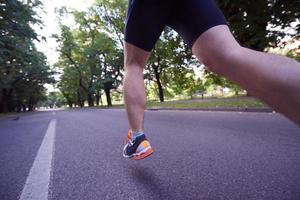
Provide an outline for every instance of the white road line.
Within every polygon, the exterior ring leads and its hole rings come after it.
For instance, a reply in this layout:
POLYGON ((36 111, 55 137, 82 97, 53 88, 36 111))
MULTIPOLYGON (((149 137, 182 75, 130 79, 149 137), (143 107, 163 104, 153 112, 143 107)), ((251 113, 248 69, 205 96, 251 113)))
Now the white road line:
POLYGON ((48 200, 48 191, 49 187, 51 170, 52 166, 52 159, 54 151, 55 130, 56 124, 56 120, 52 119, 49 125, 46 133, 44 137, 41 145, 36 156, 29 174, 28 176, 22 192, 20 196, 19 200, 48 200))

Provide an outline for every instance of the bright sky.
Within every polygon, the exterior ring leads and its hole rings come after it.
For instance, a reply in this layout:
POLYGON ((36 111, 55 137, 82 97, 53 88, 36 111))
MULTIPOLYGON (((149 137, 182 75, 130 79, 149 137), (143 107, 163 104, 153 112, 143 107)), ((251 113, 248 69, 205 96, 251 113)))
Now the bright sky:
MULTIPOLYGON (((58 34, 59 32, 58 21, 56 17, 55 10, 55 8, 59 8, 63 6, 65 6, 69 8, 73 8, 79 10, 85 10, 89 7, 91 6, 94 1, 95 0, 73 0, 75 1, 69 0, 42 0, 42 1, 44 5, 44 12, 46 13, 41 13, 40 16, 41 17, 43 22, 44 22, 44 27, 41 31, 38 27, 34 27, 39 35, 46 37, 47 41, 48 42, 42 42, 36 43, 36 45, 39 51, 41 51, 45 53, 48 59, 48 61, 51 65, 58 61, 58 52, 56 51, 57 45, 55 41, 55 39, 51 38, 52 33, 53 34, 58 34)), ((65 19, 66 24, 72 24, 72 19, 68 18, 70 19, 65 19)))

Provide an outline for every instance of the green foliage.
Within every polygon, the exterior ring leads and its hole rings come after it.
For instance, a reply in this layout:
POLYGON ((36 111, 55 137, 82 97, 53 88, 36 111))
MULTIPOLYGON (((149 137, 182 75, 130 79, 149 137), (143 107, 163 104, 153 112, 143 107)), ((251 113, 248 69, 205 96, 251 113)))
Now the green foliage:
POLYGON ((170 68, 166 70, 165 77, 166 75, 169 81, 167 82, 168 88, 172 89, 172 90, 176 96, 177 95, 183 94, 184 91, 189 89, 190 85, 194 82, 194 73, 192 69, 190 69, 184 67, 180 67, 176 68, 170 68))
MULTIPOLYGON (((298 45, 298 46, 292 49, 287 52, 287 56, 291 57, 292 58, 293 58, 299 62, 300 62, 300 45, 298 45)), ((300 36, 299 35, 296 39, 295 37, 295 41, 299 41, 300 40, 300 36)))
POLYGON ((239 86, 230 81, 225 78, 215 74, 206 70, 205 69, 204 83, 203 83, 206 88, 210 87, 211 86, 221 86, 223 88, 229 88, 234 91, 237 96, 241 91, 243 91, 239 86))
POLYGON ((149 60, 149 62, 146 69, 145 78, 150 81, 154 81, 157 85, 158 95, 161 102, 163 102, 165 93, 166 91, 168 94, 168 96, 172 96, 183 93, 189 82, 190 79, 186 78, 187 74, 193 72, 190 67, 196 64, 196 60, 192 57, 192 53, 177 34, 169 28, 166 28, 163 32, 154 49, 149 60))
POLYGON ((206 88, 203 82, 200 78, 196 79, 195 78, 194 76, 189 76, 189 82, 190 82, 189 86, 186 91, 187 91, 187 93, 192 99, 194 94, 200 94, 202 97, 203 98, 205 91, 206 93, 206 88))
POLYGON ((104 30, 111 35, 113 40, 117 42, 118 48, 122 48, 123 46, 123 42, 124 36, 123 31, 125 27, 125 23, 124 22, 126 18, 126 13, 128 2, 127 0, 96 0, 96 4, 91 8, 91 11, 96 14, 98 19, 101 24, 103 30, 104 30))
MULTIPOLYGON (((263 0, 259 1, 253 0, 216 0, 228 21, 231 31, 240 43, 244 46, 256 50, 263 51, 267 48, 272 47, 277 47, 282 39, 286 36, 293 37, 300 34, 300 24, 297 25, 295 34, 280 30, 279 28, 283 29, 291 27, 291 23, 300 18, 300 1, 284 0, 263 0)), ((205 72, 206 76, 206 86, 217 85, 230 88, 237 94, 242 90, 238 86, 220 76, 213 74, 206 70, 205 72)), ((290 51, 290 56, 293 57, 294 53, 290 51)))
MULTIPOLYGON (((295 21, 300 18, 300 1, 288 0, 259 0, 261 1, 253 0, 217 0, 217 2, 224 13, 229 23, 231 29, 238 40, 243 46, 249 47, 256 50, 263 50, 267 47, 273 46, 271 47, 277 46, 282 38, 289 34, 289 33, 280 30, 268 29, 266 28, 269 26, 273 28, 277 27, 281 27, 282 29, 291 27, 291 23, 295 21)), ((292 36, 299 35, 300 31, 300 24, 298 24, 296 32, 292 36)))
POLYGON ((291 57, 292 58, 293 58, 299 62, 300 62, 300 48, 296 49, 298 50, 290 50, 287 54, 287 56, 291 57))
MULTIPOLYGON (((107 99, 107 105, 111 107, 111 90, 116 89, 121 82, 121 75, 120 70, 122 69, 123 61, 123 55, 122 51, 118 46, 117 41, 110 37, 110 34, 104 31, 103 24, 104 24, 103 20, 96 11, 99 6, 102 8, 104 4, 92 6, 87 12, 69 11, 64 9, 60 10, 60 13, 68 13, 75 17, 76 28, 72 28, 62 25, 61 26, 61 35, 54 36, 60 44, 59 48, 60 54, 60 59, 57 65, 61 67, 63 71, 63 74, 59 86, 62 93, 68 101, 69 106, 75 103, 80 106, 84 106, 84 102, 87 100, 89 106, 94 106, 95 100, 98 105, 99 95, 102 94, 101 89, 105 92, 107 99)), ((110 8, 105 7, 108 13, 110 8)))
POLYGON ((39 39, 34 30, 31 28, 30 24, 41 24, 35 10, 38 9, 41 4, 41 2, 37 0, 22 2, 15 0, 0 2, 0 35, 1 33, 0 42, 0 112, 27 110, 33 110, 37 103, 45 97, 45 89, 43 85, 46 83, 53 83, 54 81, 51 75, 53 74, 47 64, 45 55, 37 51, 32 41, 39 39))
MULTIPOLYGON (((88 101, 89 106, 93 106, 95 101, 104 93, 107 95, 107 104, 111 106, 111 99, 110 95, 111 91, 117 89, 121 82, 122 78, 123 52, 124 29, 128 0, 96 0, 96 3, 86 12, 80 12, 63 8, 59 12, 59 16, 70 15, 74 17, 76 24, 75 28, 65 26, 61 25, 61 35, 55 37, 60 44, 60 59, 58 63, 63 72, 59 87, 62 93, 66 98, 69 105, 79 105, 83 106, 85 101, 88 101)), ((147 85, 147 93, 151 96, 159 97, 160 101, 164 101, 164 96, 171 97, 178 95, 187 95, 191 97, 196 93, 204 93, 206 89, 213 85, 230 88, 238 94, 241 90, 239 87, 223 78, 206 71, 203 80, 195 77, 192 67, 199 65, 191 52, 176 33, 167 27, 162 34, 153 51, 150 58, 144 74, 147 85)), ((226 17, 235 36, 242 45, 257 50, 263 50, 267 47, 276 46, 279 40, 288 33, 266 28, 280 26, 283 28, 289 27, 291 22, 295 21, 299 16, 299 1, 269 0, 264 0, 260 1, 248 0, 218 0, 217 2, 220 6, 226 17)), ((296 34, 299 34, 299 30, 300 26, 298 25, 296 34)), ((116 100, 121 98, 118 92, 116 100)), ((294 53, 289 54, 295 57, 294 53)))
POLYGON ((52 108, 59 108, 66 104, 64 96, 59 92, 50 92, 43 101, 38 104, 39 107, 52 108))

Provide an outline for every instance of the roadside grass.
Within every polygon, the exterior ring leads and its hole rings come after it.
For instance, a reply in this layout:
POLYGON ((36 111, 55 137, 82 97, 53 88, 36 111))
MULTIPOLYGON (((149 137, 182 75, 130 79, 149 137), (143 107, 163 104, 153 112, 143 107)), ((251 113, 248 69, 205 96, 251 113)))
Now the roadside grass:
POLYGON ((205 99, 189 100, 171 101, 160 103, 162 102, 149 102, 147 106, 148 109, 167 108, 179 108, 177 109, 184 108, 184 109, 191 108, 189 109, 196 108, 268 108, 268 106, 263 103, 259 100, 254 98, 246 97, 240 97, 236 98, 219 98, 205 99))
POLYGON ((11 113, 0 113, 0 117, 13 117, 17 115, 19 113, 13 112, 11 113))
MULTIPOLYGON (((170 100, 164 102, 152 101, 147 101, 147 109, 199 109, 203 108, 206 109, 213 108, 211 109, 220 108, 235 108, 239 109, 256 108, 260 109, 261 108, 269 108, 269 107, 256 98, 243 96, 226 97, 222 96, 223 97, 203 98, 205 99, 198 98, 192 99, 170 100)), ((119 103, 114 103, 112 107, 102 106, 97 106, 93 108, 100 109, 124 109, 124 104, 119 103)), ((19 115, 21 113, 0 113, 0 118, 5 117, 14 117, 19 115)), ((71 108, 74 109, 83 109, 81 108, 71 108)), ((83 107, 87 109, 90 107, 83 107)))
MULTIPOLYGON (((211 108, 243 108, 241 109, 250 108, 269 108, 269 107, 256 98, 250 97, 240 96, 236 96, 238 97, 221 97, 207 98, 201 99, 201 98, 185 100, 177 100, 161 102, 153 101, 148 101, 147 104, 147 109, 173 108, 174 109, 184 109, 211 108)), ((116 104, 111 107, 107 107, 101 106, 96 108, 108 109, 115 108, 117 109, 120 108, 124 108, 124 104, 116 104)))

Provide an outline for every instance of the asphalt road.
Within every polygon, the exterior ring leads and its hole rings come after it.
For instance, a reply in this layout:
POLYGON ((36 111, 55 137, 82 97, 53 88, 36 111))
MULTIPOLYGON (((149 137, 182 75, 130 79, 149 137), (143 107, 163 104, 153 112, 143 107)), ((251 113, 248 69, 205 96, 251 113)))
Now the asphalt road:
POLYGON ((13 117, 0 117, 0 200, 15 200, 23 199, 22 194, 26 191, 37 193, 42 190, 47 190, 49 200, 77 200, 134 199, 144 200, 153 199, 174 200, 178 199, 221 200, 225 199, 236 200, 300 200, 300 127, 294 124, 278 114, 262 113, 173 111, 146 111, 146 125, 147 135, 155 151, 151 157, 141 161, 135 161, 121 157, 123 140, 126 135, 128 126, 124 110, 75 109, 75 110, 40 112, 22 115, 17 119, 13 117), (34 189, 30 181, 39 179, 39 186, 46 182, 47 173, 43 173, 48 167, 50 172, 48 184, 40 190, 34 189), (52 141, 50 135, 49 126, 55 118, 55 123, 53 147, 46 144, 52 141), (39 158, 51 157, 51 165, 43 161, 39 158))

